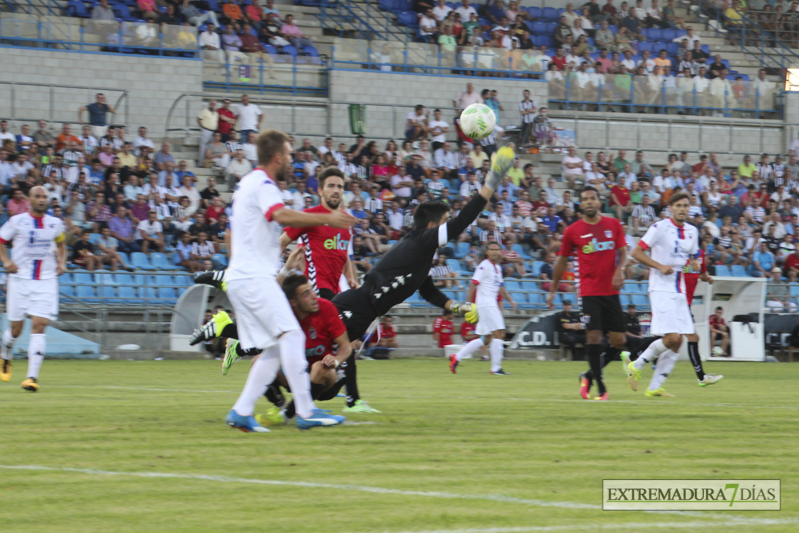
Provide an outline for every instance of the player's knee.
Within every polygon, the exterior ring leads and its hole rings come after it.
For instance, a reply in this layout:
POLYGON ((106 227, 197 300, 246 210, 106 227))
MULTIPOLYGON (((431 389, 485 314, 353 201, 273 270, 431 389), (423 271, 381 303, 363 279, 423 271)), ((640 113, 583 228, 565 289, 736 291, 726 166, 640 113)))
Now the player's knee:
POLYGON ((589 344, 600 344, 602 340, 602 332, 599 330, 591 330, 586 332, 586 342, 589 344))
POLYGON ((666 346, 670 349, 676 352, 680 348, 682 341, 682 335, 675 333, 670 333, 663 337, 663 341, 666 346))

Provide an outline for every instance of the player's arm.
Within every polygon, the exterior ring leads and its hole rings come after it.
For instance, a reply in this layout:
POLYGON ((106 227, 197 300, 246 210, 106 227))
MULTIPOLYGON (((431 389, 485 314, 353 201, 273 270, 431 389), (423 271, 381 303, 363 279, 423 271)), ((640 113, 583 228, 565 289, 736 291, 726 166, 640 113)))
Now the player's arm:
POLYGON ((557 291, 558 286, 568 262, 568 257, 561 255, 559 255, 554 268, 553 267, 552 281, 549 293, 547 297, 546 304, 549 309, 554 309, 554 297, 557 291))
POLYGON ((16 228, 12 220, 8 220, 0 229, 0 261, 3 267, 10 275, 18 272, 17 265, 9 258, 7 250, 7 245, 14 237, 16 228))
POLYGON ((618 254, 617 259, 618 262, 614 274, 612 281, 612 286, 614 290, 620 290, 624 284, 624 269, 626 265, 628 257, 626 242, 624 246, 617 249, 618 254))
POLYGON ((632 257, 638 262, 651 268, 655 268, 665 275, 671 275, 674 271, 673 266, 664 265, 654 260, 649 256, 641 245, 643 241, 639 241, 632 253, 632 257))
POLYGON ((285 231, 281 234, 280 239, 280 247, 281 253, 285 250, 289 243, 293 241, 295 239, 292 239, 285 231))
POLYGON ((328 368, 337 368, 349 358, 352 353, 353 349, 346 332, 335 338, 334 343, 338 345, 338 347, 336 355, 329 354, 324 357, 322 361, 323 365, 328 368))
POLYGON ((354 263, 351 260, 348 254, 345 264, 343 268, 343 273, 351 289, 359 288, 359 284, 354 263))
POLYGON ((273 220, 284 226, 297 227, 303 227, 327 225, 337 228, 345 228, 356 225, 359 221, 355 217, 341 210, 337 210, 327 214, 321 213, 307 213, 286 208, 281 204, 276 204, 265 213, 268 220, 273 220))
POLYGON ((300 261, 304 248, 303 246, 297 246, 287 259, 283 267, 278 274, 275 279, 280 286, 285 279, 293 269, 299 269, 300 261))
POLYGON ((510 303, 512 307, 515 312, 518 311, 518 307, 514 300, 511 297, 504 286, 502 286, 499 292, 502 297, 510 303))
MULTIPOLYGON (((67 251, 65 234, 63 233, 55 239, 57 247, 56 253, 57 263, 57 271, 56 269, 57 276, 59 276, 67 271, 66 265, 67 251)), ((3 250, 5 248, 3 245, 3 250)))

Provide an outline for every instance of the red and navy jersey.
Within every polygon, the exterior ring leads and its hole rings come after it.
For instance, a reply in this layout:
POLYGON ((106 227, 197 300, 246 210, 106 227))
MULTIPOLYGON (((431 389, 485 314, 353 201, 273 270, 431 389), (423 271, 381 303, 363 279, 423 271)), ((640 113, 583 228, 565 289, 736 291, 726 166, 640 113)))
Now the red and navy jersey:
POLYGON ((695 272, 690 266, 690 259, 684 268, 683 273, 684 283, 685 281, 686 292, 685 292, 689 306, 691 305, 696 287, 701 274, 707 272, 706 262, 705 260, 704 251, 700 248, 696 260, 700 262, 700 268, 699 272, 695 272))
POLYGON ((627 246, 626 239, 621 224, 617 219, 603 216, 596 224, 588 224, 583 219, 576 222, 567 227, 563 234, 561 248, 559 252, 560 256, 571 257, 575 258, 575 276, 579 283, 579 293, 581 297, 615 295, 619 294, 619 290, 613 290, 612 281, 617 264, 617 250, 627 246))
MULTIPOLYGON (((325 226, 311 226, 302 228, 286 227, 284 231, 293 241, 301 237, 305 248, 305 274, 315 291, 322 289, 329 289, 335 294, 340 293, 339 282, 347 258, 349 245, 352 238, 352 234, 349 228, 342 229, 325 226)), ((313 213, 330 213, 331 211, 321 205, 306 209, 302 212, 313 213)))
POLYGON ((333 354, 333 347, 336 338, 346 333, 346 328, 341 319, 337 308, 328 300, 319 297, 319 311, 311 313, 299 322, 306 337, 306 356, 310 363, 320 360, 326 355, 333 354))
POLYGON ((433 333, 439 333, 438 347, 443 348, 448 345, 452 345, 452 338, 454 327, 453 322, 442 317, 438 317, 434 322, 433 327, 433 333))
POLYGON ((464 341, 466 341, 466 337, 474 334, 476 329, 476 325, 468 323, 469 322, 463 321, 460 327, 460 334, 464 341))

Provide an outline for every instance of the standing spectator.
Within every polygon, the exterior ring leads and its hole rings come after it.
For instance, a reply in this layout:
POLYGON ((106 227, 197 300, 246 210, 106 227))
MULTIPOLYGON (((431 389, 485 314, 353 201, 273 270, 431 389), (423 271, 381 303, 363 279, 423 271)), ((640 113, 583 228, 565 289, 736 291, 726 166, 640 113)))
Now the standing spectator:
POLYGON ((434 321, 433 326, 433 336, 435 344, 438 348, 444 348, 448 345, 452 345, 452 337, 454 330, 454 325, 452 321, 453 313, 448 310, 444 310, 443 314, 434 321))
POLYGON ((110 105, 106 103, 106 99, 104 93, 97 93, 95 102, 79 108, 78 113, 79 124, 84 124, 83 117, 83 112, 88 110, 89 116, 89 123, 92 128, 92 134, 99 139, 105 136, 108 128, 107 119, 107 113, 115 114, 116 110, 110 105))
MULTIPOLYGON (((467 86, 466 91, 460 94, 457 98, 453 100, 453 106, 461 111, 470 105, 483 102, 482 97, 478 94, 474 92, 474 87, 472 83, 468 83, 467 86)), ((464 0, 464 4, 468 5, 468 0, 464 0)), ((461 11, 460 7, 455 11, 461 11)), ((462 19, 463 20, 469 20, 467 19, 462 19)))
POLYGON ((198 116, 196 120, 201 130, 201 136, 199 154, 199 166, 203 166, 205 162, 205 154, 206 148, 213 138, 214 134, 218 128, 219 122, 219 114, 216 109, 216 100, 212 99, 208 102, 208 107, 204 109, 198 116))
POLYGON ((536 102, 530 99, 530 90, 523 90, 523 99, 519 105, 519 109, 521 116, 522 123, 521 128, 521 143, 523 146, 529 144, 530 140, 530 136, 535 118, 537 107, 536 102))
POLYGON ((260 130, 260 126, 263 118, 263 113, 256 104, 251 104, 248 95, 244 94, 241 98, 241 104, 238 105, 236 110, 241 138, 248 140, 250 131, 256 133, 256 138, 260 130))
POLYGON ((441 109, 434 109, 434 120, 429 122, 428 129, 429 132, 432 137, 432 147, 434 152, 443 145, 446 140, 446 133, 449 132, 449 124, 441 118, 441 109))
POLYGON ((576 155, 576 150, 574 146, 570 146, 568 149, 568 155, 564 156, 562 160, 562 174, 564 179, 568 181, 569 188, 574 189, 578 181, 581 186, 582 184, 583 172, 584 164, 583 160, 576 155))

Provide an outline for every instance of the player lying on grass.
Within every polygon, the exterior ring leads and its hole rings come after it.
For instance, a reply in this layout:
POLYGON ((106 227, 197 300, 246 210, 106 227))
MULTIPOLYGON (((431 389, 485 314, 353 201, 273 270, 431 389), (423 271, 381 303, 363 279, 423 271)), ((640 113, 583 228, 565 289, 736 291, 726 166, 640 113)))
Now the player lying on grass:
MULTIPOLYGON (((456 238, 477 218, 512 165, 516 154, 511 146, 502 148, 496 153, 489 173, 479 193, 473 196, 456 217, 450 220, 449 206, 440 202, 427 202, 417 207, 414 216, 414 226, 403 238, 388 251, 365 277, 364 282, 359 288, 346 291, 335 296, 333 300, 346 327, 349 340, 361 339, 375 320, 386 313, 393 307, 403 302, 418 290, 421 297, 434 305, 464 316, 468 321, 477 322, 476 307, 469 303, 457 302, 448 298, 436 287, 430 274, 433 259, 439 247, 456 238)), ((222 328, 212 321, 193 334, 191 342, 195 344, 220 335, 223 329, 228 338, 238 338, 238 332, 228 325, 222 328)), ((224 290, 225 272, 199 273, 195 278, 195 282, 208 284, 224 290)))

